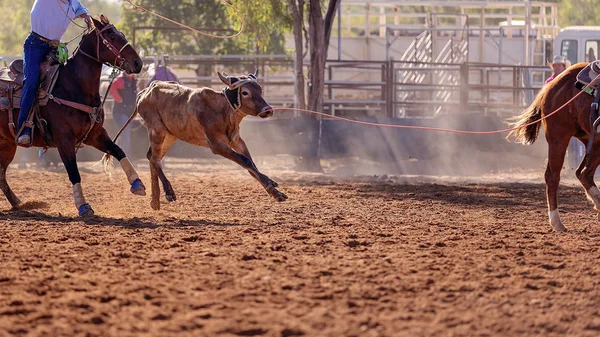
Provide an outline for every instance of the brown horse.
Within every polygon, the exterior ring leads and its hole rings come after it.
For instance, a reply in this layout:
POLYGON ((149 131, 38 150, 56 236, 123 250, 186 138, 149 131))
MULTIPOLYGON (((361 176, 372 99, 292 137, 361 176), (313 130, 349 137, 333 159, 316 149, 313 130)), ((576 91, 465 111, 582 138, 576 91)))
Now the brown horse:
MULTIPOLYGON (((143 64, 141 58, 127 40, 105 17, 101 16, 100 21, 93 19, 95 28, 83 36, 77 49, 66 65, 61 68, 47 105, 40 107, 39 114, 47 123, 54 144, 49 144, 36 132, 31 145, 39 147, 56 146, 73 187, 73 196, 80 216, 93 215, 93 210, 85 200, 81 186, 81 179, 76 160, 76 147, 79 142, 89 145, 114 156, 120 161, 131 185, 131 190, 133 194, 145 195, 145 189, 134 169, 124 153, 110 138, 103 126, 104 112, 100 109, 102 98, 99 93, 101 70, 105 63, 123 70, 128 73, 140 73, 143 64)), ((9 186, 6 180, 6 170, 13 159, 17 148, 14 136, 9 128, 9 113, 2 112, 0 118, 0 187, 13 208, 19 207, 20 202, 9 186)), ((17 120, 18 108, 13 113, 13 120, 17 120)))
MULTIPOLYGON (((514 136, 515 140, 527 144, 532 144, 538 137, 540 126, 543 124, 548 145, 548 161, 545 175, 549 220, 553 228, 558 232, 567 231, 560 219, 558 210, 557 195, 560 179, 560 173, 563 167, 564 159, 571 137, 575 137, 587 145, 592 130, 590 123, 590 107, 593 101, 593 97, 585 93, 581 94, 559 111, 540 122, 540 119, 558 109, 581 92, 575 85, 577 75, 588 63, 578 63, 569 68, 549 83, 539 92, 534 101, 521 115, 515 118, 516 122, 512 125, 519 128, 510 133, 507 138, 514 136)), ((595 211, 600 212, 600 191, 594 181, 594 174, 600 163, 600 137, 595 137, 590 155, 586 154, 576 170, 576 175, 583 186, 587 196, 593 203, 595 211)))

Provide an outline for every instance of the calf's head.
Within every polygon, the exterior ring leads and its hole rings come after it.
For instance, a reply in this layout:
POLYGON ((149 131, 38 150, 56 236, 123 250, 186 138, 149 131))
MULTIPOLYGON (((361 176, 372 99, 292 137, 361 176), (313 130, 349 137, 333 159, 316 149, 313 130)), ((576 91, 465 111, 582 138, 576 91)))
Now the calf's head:
POLYGON ((222 82, 228 86, 223 92, 227 98, 229 103, 234 110, 239 110, 248 115, 257 116, 262 118, 266 118, 273 115, 273 108, 266 102, 262 96, 262 88, 257 80, 258 76, 258 68, 255 73, 240 77, 230 76, 224 72, 218 72, 218 75, 222 82))

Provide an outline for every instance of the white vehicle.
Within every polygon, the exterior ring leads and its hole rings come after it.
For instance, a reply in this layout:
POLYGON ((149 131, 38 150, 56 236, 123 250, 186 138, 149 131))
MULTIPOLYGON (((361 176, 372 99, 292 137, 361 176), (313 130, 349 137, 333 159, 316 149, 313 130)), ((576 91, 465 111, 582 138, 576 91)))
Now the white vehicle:
POLYGON ((590 62, 598 59, 598 53, 600 49, 600 26, 571 26, 563 29, 559 32, 554 42, 554 53, 566 57, 573 64, 580 62, 590 62))

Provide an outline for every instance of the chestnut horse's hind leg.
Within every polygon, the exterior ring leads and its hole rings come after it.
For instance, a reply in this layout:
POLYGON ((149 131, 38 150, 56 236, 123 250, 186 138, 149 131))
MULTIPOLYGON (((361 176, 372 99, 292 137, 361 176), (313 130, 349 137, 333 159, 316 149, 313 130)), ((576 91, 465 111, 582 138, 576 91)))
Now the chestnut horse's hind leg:
POLYGON ((155 210, 160 210, 160 203, 159 199, 160 195, 160 191, 158 183, 158 179, 160 179, 162 183, 166 198, 169 202, 176 201, 176 196, 171 184, 163 172, 161 162, 165 155, 177 139, 177 138, 167 133, 163 130, 158 130, 148 129, 150 147, 147 154, 151 173, 151 207, 155 210))
POLYGON ((103 128, 95 137, 91 137, 86 143, 107 154, 115 157, 119 162, 127 177, 128 181, 131 186, 130 191, 134 194, 143 196, 146 195, 145 187, 140 178, 137 172, 122 149, 111 140, 106 130, 103 128))
POLYGON ((14 142, 15 141, 3 139, 0 142, 0 188, 13 208, 17 207, 22 203, 19 199, 14 193, 8 184, 6 180, 6 171, 9 165, 14 158, 16 151, 16 146, 14 142))
POLYGON ((83 217, 92 216, 94 212, 90 205, 86 201, 83 194, 81 183, 81 179, 76 161, 75 140, 71 137, 67 140, 67 136, 63 136, 57 148, 63 163, 68 173, 69 179, 73 186, 73 195, 76 208, 77 207, 79 215, 83 217))
POLYGON ((561 222, 558 210, 557 196, 561 173, 567 148, 570 140, 570 136, 561 138, 549 139, 547 130, 548 152, 548 164, 545 172, 546 190, 549 220, 555 231, 559 232, 563 232, 567 230, 561 222))
POLYGON ((600 191, 594 181, 594 175, 598 166, 600 165, 600 143, 595 142, 589 155, 586 154, 584 158, 577 169, 576 174, 582 185, 583 186, 587 196, 594 204, 594 209, 598 212, 598 216, 600 220, 600 191))

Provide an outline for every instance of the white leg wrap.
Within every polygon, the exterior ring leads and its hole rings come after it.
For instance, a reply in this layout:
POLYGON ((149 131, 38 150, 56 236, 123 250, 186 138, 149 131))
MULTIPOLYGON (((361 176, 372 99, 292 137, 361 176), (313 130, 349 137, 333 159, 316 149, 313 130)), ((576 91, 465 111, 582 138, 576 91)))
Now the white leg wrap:
POLYGON ((548 212, 549 220, 551 225, 554 229, 554 230, 558 232, 562 232, 566 231, 566 229, 563 225, 560 219, 558 208, 556 209, 548 212))
POLYGON ((73 191, 74 201, 77 208, 79 209, 80 206, 86 203, 87 203, 84 197, 81 185, 82 184, 78 183, 74 185, 73 186, 73 191))
POLYGON ((130 184, 132 184, 135 180, 139 179, 139 176, 135 169, 127 157, 125 157, 119 161, 125 173, 130 184))
POLYGON ((587 194, 589 198, 594 203, 595 209, 595 210, 600 211, 600 191, 597 186, 592 186, 587 192, 587 194))

